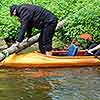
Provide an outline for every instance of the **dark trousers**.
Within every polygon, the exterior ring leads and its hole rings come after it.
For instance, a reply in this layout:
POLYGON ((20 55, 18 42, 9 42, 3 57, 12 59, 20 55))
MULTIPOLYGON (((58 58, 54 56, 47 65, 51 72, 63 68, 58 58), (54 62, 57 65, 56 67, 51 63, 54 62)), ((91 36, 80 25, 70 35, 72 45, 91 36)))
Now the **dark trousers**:
POLYGON ((57 21, 53 21, 55 22, 48 23, 45 25, 41 31, 41 33, 39 39, 39 48, 41 53, 45 54, 46 51, 51 51, 52 49, 52 39, 55 32, 56 27, 57 25, 57 21))
MULTIPOLYGON (((100 50, 97 50, 93 52, 95 55, 100 56, 100 50)), ((93 48, 98 45, 95 43, 91 45, 90 46, 88 49, 88 50, 93 48)), ((92 55, 86 52, 85 55, 91 56, 92 55)))

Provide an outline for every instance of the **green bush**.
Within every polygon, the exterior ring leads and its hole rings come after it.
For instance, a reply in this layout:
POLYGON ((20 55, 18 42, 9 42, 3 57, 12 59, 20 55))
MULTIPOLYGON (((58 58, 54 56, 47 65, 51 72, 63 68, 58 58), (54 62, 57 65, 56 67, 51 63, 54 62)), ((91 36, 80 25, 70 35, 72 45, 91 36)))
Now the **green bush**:
MULTIPOLYGON (((68 45, 71 42, 72 38, 77 37, 80 41, 80 42, 84 43, 79 37, 79 35, 84 33, 88 33, 92 35, 96 41, 100 42, 100 1, 98 0, 13 0, 13 3, 12 0, 1 0, 0 3, 0 37, 7 38, 11 40, 11 39, 15 39, 15 38, 17 35, 18 29, 20 25, 19 21, 17 21, 17 18, 14 18, 10 17, 9 10, 9 6, 12 4, 32 3, 33 4, 40 5, 51 11, 57 15, 60 21, 61 20, 66 18, 67 19, 65 25, 63 29, 59 29, 55 34, 53 41, 55 45, 53 46, 58 47, 58 43, 60 48, 60 46, 62 46, 67 43, 68 45)), ((37 32, 38 31, 33 29, 33 34, 36 34, 37 32)))

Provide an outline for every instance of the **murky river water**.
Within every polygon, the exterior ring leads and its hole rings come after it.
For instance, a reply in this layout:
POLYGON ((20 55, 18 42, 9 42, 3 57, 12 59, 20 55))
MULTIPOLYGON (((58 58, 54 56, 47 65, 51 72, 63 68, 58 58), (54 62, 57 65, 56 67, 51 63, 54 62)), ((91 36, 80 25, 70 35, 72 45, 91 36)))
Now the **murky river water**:
MULTIPOLYGON (((100 68, 95 68, 87 67, 89 68, 84 67, 86 68, 69 68, 51 69, 27 69, 29 68, 23 69, 10 69, 12 68, 5 69, 1 68, 0 71, 0 100, 100 100, 100 68)), ((34 50, 29 48, 25 52, 29 52, 34 50)))
POLYGON ((0 100, 100 100, 100 69, 98 68, 91 68, 87 67, 89 68, 78 68, 70 69, 72 68, 54 69, 27 69, 29 68, 23 69, 0 69, 0 100))

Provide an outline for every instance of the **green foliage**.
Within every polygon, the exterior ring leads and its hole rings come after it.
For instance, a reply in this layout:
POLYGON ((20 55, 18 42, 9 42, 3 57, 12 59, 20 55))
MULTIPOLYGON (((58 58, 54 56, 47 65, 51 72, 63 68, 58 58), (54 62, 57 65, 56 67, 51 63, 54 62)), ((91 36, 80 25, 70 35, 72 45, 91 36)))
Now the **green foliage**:
POLYGON ((18 20, 16 19, 18 18, 13 17, 13 19, 10 15, 10 13, 9 9, 10 11, 9 7, 13 4, 18 4, 27 2, 27 0, 26 1, 24 0, 16 1, 18 0, 1 0, 0 3, 0 7, 1 5, 0 10, 0 37, 7 38, 8 38, 8 40, 16 39, 14 38, 17 36, 17 32, 19 28, 20 24, 18 20))
MULTIPOLYGON (((87 33, 92 34, 92 35, 96 41, 100 41, 100 0, 1 0, 0 3, 0 36, 6 38, 15 38, 17 36, 17 32, 20 25, 19 21, 15 18, 10 17, 9 11, 9 7, 12 3, 13 4, 30 3, 38 5, 40 5, 51 11, 56 14, 60 21, 61 20, 67 18, 66 23, 63 29, 58 30, 55 34, 54 39, 53 39, 55 43, 54 43, 57 48, 58 44, 61 46, 67 43, 68 44, 70 43, 73 38, 77 37, 80 41, 81 43, 85 43, 79 37, 79 35, 83 33, 87 33)), ((37 30, 34 30, 33 28, 33 34, 36 34, 37 30)))

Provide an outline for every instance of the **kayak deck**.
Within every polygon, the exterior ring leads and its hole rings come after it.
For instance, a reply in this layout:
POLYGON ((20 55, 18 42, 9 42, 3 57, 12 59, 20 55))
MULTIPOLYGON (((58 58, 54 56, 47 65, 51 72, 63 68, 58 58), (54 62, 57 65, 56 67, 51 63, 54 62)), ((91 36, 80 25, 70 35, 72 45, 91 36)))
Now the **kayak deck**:
MULTIPOLYGON (((80 52, 79 55, 79 56, 51 56, 49 57, 45 55, 39 53, 33 52, 25 54, 13 54, 11 55, 1 62, 1 66, 6 67, 10 67, 15 68, 13 67, 19 68, 23 68, 27 67, 29 68, 33 67, 46 68, 50 67, 54 68, 59 67, 59 68, 66 67, 86 67, 90 66, 91 67, 100 66, 100 60, 96 58, 95 58, 92 56, 81 56, 84 53, 80 52)), ((54 52, 54 55, 57 55, 59 52, 58 50, 58 52, 54 52)), ((60 52, 61 53, 59 54, 63 53, 65 52, 60 52)))

